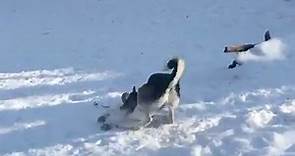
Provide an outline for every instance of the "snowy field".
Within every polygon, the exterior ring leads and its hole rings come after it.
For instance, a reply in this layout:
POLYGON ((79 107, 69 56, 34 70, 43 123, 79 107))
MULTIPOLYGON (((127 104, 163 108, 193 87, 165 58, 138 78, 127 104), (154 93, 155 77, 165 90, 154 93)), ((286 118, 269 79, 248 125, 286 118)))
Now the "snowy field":
POLYGON ((56 0, 41 1, 33 0, 0 0, 0 7, 0 124, 0 155, 11 156, 36 155, 61 156, 66 155, 133 156, 190 156, 230 156, 276 155, 295 156, 295 53, 295 0, 183 0, 131 0, 127 1, 111 0, 86 0, 82 1, 56 0), (114 129, 106 132, 101 130, 95 119, 104 112, 93 106, 94 101, 107 105, 119 105, 121 93, 131 89, 133 85, 140 86, 152 72, 162 71, 167 60, 175 55, 186 59, 186 71, 181 83, 181 103, 176 112, 176 123, 172 125, 162 125, 158 127, 144 128, 136 131, 130 130, 114 129), (232 55, 222 53, 224 46, 237 43, 249 43, 262 41, 265 30, 270 30, 272 36, 284 46, 283 50, 274 44, 267 45, 266 52, 278 48, 280 53, 279 59, 245 61, 244 65, 231 70, 226 67, 232 60, 232 55))

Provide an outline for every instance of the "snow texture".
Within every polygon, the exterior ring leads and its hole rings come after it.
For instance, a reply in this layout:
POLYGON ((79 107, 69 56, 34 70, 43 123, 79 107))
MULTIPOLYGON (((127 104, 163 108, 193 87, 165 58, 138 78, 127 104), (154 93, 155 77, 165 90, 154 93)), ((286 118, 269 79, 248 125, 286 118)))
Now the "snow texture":
POLYGON ((9 156, 24 156, 28 155, 39 156, 95 155, 104 156, 146 156, 150 155, 159 156, 190 156, 268 155, 275 156, 282 155, 286 156, 295 155, 295 60, 294 56, 295 34, 295 1, 291 0, 197 0, 178 1, 174 0, 125 1, 111 0, 87 0, 81 1, 59 0, 42 1, 30 0, 1 0, 0 5, 0 62, 0 155, 9 156), (186 69, 181 82, 181 103, 176 111, 176 123, 171 125, 165 124, 165 110, 159 113, 157 121, 152 127, 130 130, 116 128, 109 131, 102 131, 96 121, 97 117, 105 113, 104 109, 97 109, 93 103, 114 108, 121 105, 120 94, 126 91, 131 91, 133 85, 138 86, 144 83, 151 73, 161 71, 168 59, 177 56, 186 60, 186 69), (230 70, 226 68, 232 57, 222 52, 224 46, 234 43, 251 43, 262 40, 262 34, 269 29, 273 40, 260 44, 240 58, 245 61, 243 66, 230 70))

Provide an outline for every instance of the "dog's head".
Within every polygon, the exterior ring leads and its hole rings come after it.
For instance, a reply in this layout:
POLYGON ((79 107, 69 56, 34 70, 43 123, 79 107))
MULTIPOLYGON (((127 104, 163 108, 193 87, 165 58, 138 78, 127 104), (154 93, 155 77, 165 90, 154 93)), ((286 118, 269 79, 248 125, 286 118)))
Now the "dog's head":
POLYGON ((131 93, 126 92, 122 94, 121 99, 123 103, 123 105, 119 108, 122 110, 127 110, 127 112, 131 113, 131 111, 132 113, 137 105, 137 92, 135 86, 134 86, 131 93))

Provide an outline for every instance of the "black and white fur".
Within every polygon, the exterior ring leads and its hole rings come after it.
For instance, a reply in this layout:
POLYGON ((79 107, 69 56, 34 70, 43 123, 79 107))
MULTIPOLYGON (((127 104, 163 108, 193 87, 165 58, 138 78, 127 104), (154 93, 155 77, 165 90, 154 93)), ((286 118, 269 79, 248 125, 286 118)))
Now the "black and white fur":
POLYGON ((180 101, 180 85, 179 85, 181 77, 182 77, 184 72, 185 66, 184 60, 177 58, 170 59, 167 64, 167 67, 172 70, 171 73, 155 73, 151 75, 148 79, 148 81, 139 88, 137 94, 137 105, 134 111, 135 112, 143 114, 141 119, 144 126, 148 126, 152 120, 152 115, 161 109, 165 106, 169 108, 169 119, 170 123, 174 123, 174 110, 178 105, 180 101))
POLYGON ((123 104, 120 108, 120 110, 125 110, 127 114, 128 113, 132 113, 136 107, 137 105, 137 95, 138 95, 136 90, 135 85, 132 90, 132 92, 128 93, 129 92, 125 92, 121 95, 121 99, 123 103, 123 104))
MULTIPOLYGON (((154 73, 149 77, 147 82, 140 87, 137 92, 135 86, 133 87, 132 92, 128 93, 128 92, 123 93, 121 97, 123 104, 120 108, 120 112, 125 114, 124 116, 125 120, 120 121, 117 126, 127 128, 133 128, 137 129, 143 126, 147 126, 151 123, 152 119, 152 115, 157 112, 164 107, 168 107, 169 111, 169 122, 172 123, 174 122, 174 110, 178 105, 180 101, 180 80, 183 75, 184 70, 185 66, 184 60, 178 58, 174 58, 169 60, 167 64, 167 68, 171 70, 171 73, 154 73)), ((111 128, 107 120, 111 115, 113 113, 108 113, 98 118, 98 122, 105 123, 102 127, 111 128)))
POLYGON ((102 123, 101 128, 103 130, 108 130, 112 128, 112 127, 131 128, 133 128, 136 121, 130 120, 128 117, 128 115, 132 113, 137 105, 137 92, 135 86, 134 86, 131 92, 126 92, 121 95, 121 99, 123 104, 118 108, 108 109, 108 111, 99 117, 98 116, 97 122, 102 123))

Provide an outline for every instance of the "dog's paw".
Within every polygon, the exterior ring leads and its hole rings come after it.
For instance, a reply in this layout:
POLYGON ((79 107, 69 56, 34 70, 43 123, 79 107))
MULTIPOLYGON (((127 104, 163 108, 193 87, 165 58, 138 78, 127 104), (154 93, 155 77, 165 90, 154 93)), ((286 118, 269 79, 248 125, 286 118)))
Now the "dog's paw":
POLYGON ((99 128, 102 130, 107 131, 113 128, 112 127, 112 126, 108 124, 104 124, 99 128))

